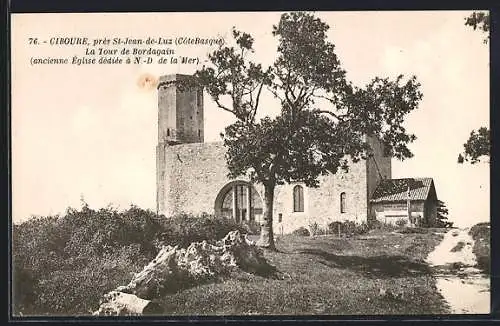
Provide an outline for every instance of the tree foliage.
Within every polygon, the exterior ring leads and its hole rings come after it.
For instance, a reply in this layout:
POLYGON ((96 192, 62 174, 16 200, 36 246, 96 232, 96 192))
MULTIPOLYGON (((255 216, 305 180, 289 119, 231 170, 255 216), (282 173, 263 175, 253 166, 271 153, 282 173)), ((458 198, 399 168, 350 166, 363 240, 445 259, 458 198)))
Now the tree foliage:
POLYGON ((467 26, 471 26, 474 30, 478 29, 483 32, 488 34, 488 36, 484 39, 484 43, 488 43, 490 37, 489 32, 490 34, 490 14, 485 12, 473 12, 471 15, 465 18, 465 25, 467 26))
POLYGON ((470 162, 471 164, 475 164, 479 162, 484 158, 490 156, 490 130, 485 127, 482 127, 477 130, 478 131, 474 130, 470 133, 470 137, 464 145, 464 152, 459 154, 458 161, 459 163, 470 162))
POLYGON ((454 222, 450 222, 448 219, 448 213, 449 213, 448 209, 446 205, 443 201, 439 200, 438 199, 437 211, 437 215, 436 226, 439 227, 452 227, 454 222))
MULTIPOLYGON (((471 133, 469 138, 464 145, 465 152, 458 155, 458 163, 462 163, 465 161, 469 161, 474 164, 480 161, 481 156, 490 156, 490 130, 484 127, 480 127, 477 131, 473 130, 471 133)), ((488 34, 487 38, 483 42, 487 43, 489 39, 490 25, 490 14, 486 12, 473 12, 471 15, 465 18, 465 25, 473 27, 474 30, 478 29, 488 34)))
POLYGON ((404 117, 416 108, 422 96, 415 76, 406 79, 401 75, 394 79, 374 77, 365 87, 358 87, 349 82, 335 52, 335 45, 327 39, 328 25, 310 13, 295 12, 282 15, 278 24, 273 27, 272 33, 278 42, 276 58, 272 66, 265 68, 251 61, 254 39, 248 34, 233 29, 233 44, 222 46, 209 55, 210 67, 204 67, 195 74, 195 80, 199 86, 203 87, 219 107, 233 114, 238 120, 226 128, 222 137, 227 150, 226 157, 231 179, 245 175, 252 181, 263 184, 265 192, 264 226, 261 235, 261 244, 272 249, 272 203, 275 186, 292 181, 300 181, 311 187, 319 186, 318 176, 337 172, 338 168, 348 169, 348 157, 354 162, 367 158, 372 154, 367 136, 378 138, 382 141, 387 154, 402 160, 413 156, 407 145, 417 138, 403 127, 404 117), (268 90, 280 104, 280 114, 273 118, 267 116, 257 121, 256 114, 262 92, 268 90))
MULTIPOLYGON (((472 164, 480 162, 480 157, 490 156, 490 131, 485 127, 480 127, 477 131, 473 130, 471 133, 469 138, 464 145, 464 152, 459 154, 458 159, 458 163, 463 163, 468 160, 472 164)), ((487 38, 483 42, 487 43, 489 39, 490 25, 490 14, 485 12, 473 12, 471 15, 465 18, 465 25, 472 26, 474 30, 478 29, 488 34, 487 38)))

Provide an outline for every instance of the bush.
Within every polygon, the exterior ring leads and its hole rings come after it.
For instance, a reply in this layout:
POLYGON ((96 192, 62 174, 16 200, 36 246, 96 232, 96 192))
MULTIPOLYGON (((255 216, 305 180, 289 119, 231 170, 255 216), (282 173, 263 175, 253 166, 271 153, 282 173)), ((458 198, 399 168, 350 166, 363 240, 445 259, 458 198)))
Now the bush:
POLYGON ((343 235, 351 236, 365 234, 369 229, 368 224, 363 222, 364 223, 358 224, 352 221, 346 221, 342 222, 338 221, 335 221, 328 224, 328 228, 330 233, 333 234, 338 234, 340 228, 340 233, 343 235))
POLYGON ((13 289, 13 314, 33 315, 88 314, 98 307, 99 301, 103 294, 119 286, 128 283, 135 272, 139 272, 158 252, 159 247, 164 244, 178 245, 186 248, 192 241, 213 240, 220 239, 232 230, 246 231, 234 222, 206 215, 198 216, 183 214, 169 218, 158 216, 153 212, 133 206, 121 212, 109 207, 97 210, 91 209, 85 204, 80 210, 69 208, 64 216, 47 216, 33 218, 19 225, 14 225, 12 233, 13 289))
POLYGON ((329 232, 332 234, 338 235, 340 229, 340 233, 342 233, 342 222, 338 221, 335 221, 328 224, 328 226, 329 232))
POLYGON ((396 221, 396 225, 399 227, 401 227, 401 228, 406 226, 408 222, 407 219, 401 218, 403 219, 399 219, 396 221))
POLYGON ((207 214, 202 214, 201 216, 197 216, 190 214, 180 214, 169 218, 166 218, 161 221, 161 227, 162 231, 159 238, 161 244, 174 246, 177 245, 184 248, 188 246, 193 242, 197 242, 205 240, 215 240, 220 239, 225 236, 229 231, 238 230, 243 233, 247 233, 246 228, 233 220, 215 217, 207 214))
POLYGON ((310 236, 310 233, 308 229, 304 227, 300 227, 292 232, 293 235, 302 236, 310 236))
POLYGON ((393 224, 389 223, 382 222, 376 219, 372 219, 374 220, 369 220, 368 224, 368 228, 371 230, 391 231, 394 231, 398 229, 399 227, 393 224))
POLYGON ((490 237, 490 223, 488 222, 481 222, 471 227, 469 234, 474 240, 482 238, 485 239, 490 237))
POLYGON ((484 272, 489 274, 491 270, 491 259, 490 238, 491 236, 490 223, 486 222, 475 224, 470 230, 469 233, 474 241, 473 252, 476 256, 477 260, 477 266, 484 272))
POLYGON ((427 228, 417 227, 406 227, 400 230, 399 229, 399 233, 408 234, 426 234, 430 232, 431 231, 427 228))
POLYGON ((356 232, 356 234, 364 234, 368 232, 370 230, 369 227, 367 223, 363 222, 363 223, 357 225, 356 232))
POLYGON ((242 225, 241 225, 247 234, 252 235, 259 235, 261 231, 261 224, 255 221, 244 221, 242 225))
POLYGON ((461 241, 459 241, 456 246, 455 246, 449 251, 454 252, 458 252, 462 250, 465 246, 465 242, 461 241))
POLYGON ((320 227, 318 223, 316 222, 314 222, 309 224, 309 228, 311 236, 319 235, 320 231, 320 227))

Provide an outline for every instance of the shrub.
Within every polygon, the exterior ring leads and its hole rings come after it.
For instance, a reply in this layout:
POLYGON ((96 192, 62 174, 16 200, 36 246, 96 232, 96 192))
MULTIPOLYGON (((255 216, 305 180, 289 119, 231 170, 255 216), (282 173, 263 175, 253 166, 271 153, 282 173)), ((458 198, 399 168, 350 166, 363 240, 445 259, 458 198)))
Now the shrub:
POLYGON ((355 235, 360 235, 366 233, 369 229, 368 224, 364 222, 360 224, 356 223, 352 221, 346 221, 342 222, 338 221, 335 221, 328 224, 328 228, 330 233, 334 234, 338 234, 340 228, 340 233, 344 235, 350 236, 355 235))
POLYGON ((261 231, 261 227, 260 223, 257 222, 253 220, 254 221, 245 221, 241 226, 244 228, 245 232, 246 233, 250 235, 259 235, 261 231))
POLYGON ((186 247, 193 242, 196 242, 206 240, 214 240, 222 238, 229 232, 234 230, 238 230, 243 233, 247 233, 246 228, 231 219, 220 218, 206 214, 199 216, 184 213, 168 218, 164 218, 161 222, 162 233, 159 235, 160 243, 167 245, 186 247))
MULTIPOLYGON (((329 234, 329 230, 323 226, 316 222, 312 222, 310 223, 309 223, 307 228, 304 228, 308 231, 308 235, 313 236, 320 235, 324 235, 329 234)), ((304 232, 302 231, 297 231, 300 232, 304 232)))
POLYGON ((416 234, 414 233, 421 234, 426 234, 430 232, 431 231, 427 228, 417 227, 406 227, 400 230, 399 229, 399 233, 408 234, 416 234))
POLYGON ((339 221, 335 221, 328 224, 328 226, 329 232, 332 234, 336 234, 336 236, 339 232, 339 229, 341 234, 343 231, 342 226, 342 222, 339 221))
POLYGON ((362 222, 364 223, 359 224, 352 221, 345 221, 343 225, 344 232, 348 235, 358 235, 366 233, 368 231, 368 227, 366 223, 362 222))
POLYGON ((366 222, 362 222, 362 223, 357 225, 356 230, 356 234, 360 234, 359 235, 367 233, 369 231, 369 227, 367 223, 366 222))
POLYGON ((368 228, 371 230, 391 231, 394 231, 398 229, 398 226, 394 225, 394 224, 382 222, 376 219, 371 219, 373 220, 369 220, 368 224, 368 228))
POLYGON ((456 246, 455 246, 449 251, 452 252, 458 252, 462 250, 465 246, 465 243, 463 241, 459 241, 456 246))
POLYGON ((293 235, 302 236, 310 236, 310 233, 308 229, 304 227, 300 227, 292 232, 293 235))
POLYGON ((314 222, 309 224, 310 235, 312 236, 319 235, 320 231, 320 227, 318 223, 316 222, 314 222))
POLYGON ((491 261, 490 236, 490 223, 486 222, 475 224, 470 230, 469 233, 474 241, 473 252, 476 256, 477 260, 477 266, 484 272, 489 274, 491 270, 491 261))
POLYGON ((490 236, 490 223, 488 222, 481 222, 471 227, 469 234, 474 240, 482 238, 489 238, 490 236))
POLYGON ((36 283, 33 277, 32 272, 18 263, 14 262, 13 267, 13 275, 17 276, 13 280, 12 290, 13 292, 12 294, 13 306, 16 313, 28 314, 32 314, 33 310, 33 307, 36 302, 37 292, 39 292, 36 288, 36 283))
POLYGON ((13 227, 12 235, 13 287, 13 313, 28 315, 89 314, 91 310, 96 309, 103 294, 121 285, 128 283, 135 272, 139 272, 158 252, 158 248, 164 244, 178 245, 184 248, 194 241, 219 239, 234 229, 244 232, 243 227, 231 221, 216 218, 205 214, 198 216, 183 214, 169 218, 158 216, 153 212, 133 206, 126 210, 120 212, 110 207, 97 210, 91 209, 85 204, 80 210, 69 208, 64 216, 48 216, 36 217, 13 227))
POLYGON ((316 234, 321 235, 325 235, 329 234, 328 228, 322 227, 320 227, 317 231, 318 233, 316 234))
POLYGON ((403 219, 399 219, 396 221, 396 225, 399 227, 401 227, 401 228, 406 226, 408 222, 407 219, 401 218, 403 219))

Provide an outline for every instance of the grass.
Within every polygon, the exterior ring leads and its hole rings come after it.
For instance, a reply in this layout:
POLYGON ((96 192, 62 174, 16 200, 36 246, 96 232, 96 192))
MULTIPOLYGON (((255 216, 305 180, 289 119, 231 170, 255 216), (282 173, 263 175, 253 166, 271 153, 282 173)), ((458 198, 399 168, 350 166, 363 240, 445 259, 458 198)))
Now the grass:
POLYGON ((367 314, 434 314, 446 312, 446 306, 442 297, 437 291, 431 269, 422 261, 441 239, 442 235, 434 232, 401 234, 374 230, 367 234, 346 239, 331 235, 312 237, 306 237, 291 235, 280 237, 277 241, 278 252, 265 251, 265 256, 278 270, 278 277, 262 277, 242 272, 236 272, 224 280, 189 289, 176 294, 164 297, 158 302, 164 307, 166 315, 249 315, 304 314, 311 315, 346 314, 350 315, 367 314))
POLYGON ((452 252, 458 252, 462 250, 465 246, 465 242, 461 241, 460 241, 449 251, 452 252))
POLYGON ((491 260, 490 237, 490 223, 478 223, 472 227, 469 233, 472 237, 474 241, 473 252, 476 255, 478 267, 485 273, 490 274, 491 266, 491 260))

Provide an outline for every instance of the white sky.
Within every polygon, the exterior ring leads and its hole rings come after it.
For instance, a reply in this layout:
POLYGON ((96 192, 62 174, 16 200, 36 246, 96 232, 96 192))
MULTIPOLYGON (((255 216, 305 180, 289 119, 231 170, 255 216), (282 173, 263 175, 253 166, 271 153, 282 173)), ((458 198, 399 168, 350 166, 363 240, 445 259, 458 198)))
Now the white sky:
MULTIPOLYGON (((12 146, 13 220, 18 223, 32 215, 63 213, 68 206, 79 207, 81 195, 91 207, 103 207, 110 204, 124 209, 132 203, 144 208, 155 209, 155 149, 157 133, 157 95, 155 90, 138 87, 138 80, 146 73, 156 76, 173 73, 193 73, 198 67, 194 65, 30 65, 30 57, 57 57, 84 54, 84 48, 52 47, 46 44, 35 46, 27 44, 29 36, 44 39, 57 36, 116 37, 148 38, 185 36, 214 37, 230 37, 231 26, 250 33, 255 39, 255 60, 267 65, 274 61, 276 44, 271 34, 272 25, 278 22, 280 13, 256 13, 44 14, 17 14, 12 17, 12 146)), ((361 86, 375 76, 417 75, 424 97, 418 109, 409 116, 406 127, 419 138, 410 147, 416 157, 403 162, 393 160, 393 177, 433 177, 439 198, 447 203, 452 221, 461 226, 489 219, 489 164, 457 165, 457 156, 472 129, 489 125, 489 47, 483 43, 484 35, 464 25, 464 18, 470 13, 462 11, 428 11, 424 12, 321 12, 316 14, 330 25, 329 39, 336 45, 336 51, 351 80, 361 86)), ((219 141, 219 134, 233 118, 220 110, 205 95, 205 141, 219 141)), ((175 47, 176 54, 204 58, 211 49, 207 46, 175 47)), ((268 95, 262 102, 261 115, 274 114, 280 109, 268 95)))

